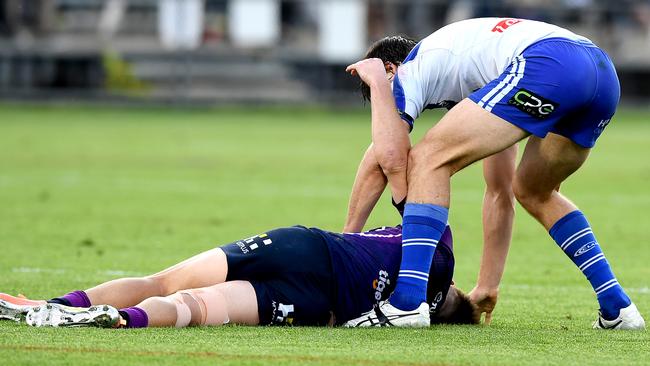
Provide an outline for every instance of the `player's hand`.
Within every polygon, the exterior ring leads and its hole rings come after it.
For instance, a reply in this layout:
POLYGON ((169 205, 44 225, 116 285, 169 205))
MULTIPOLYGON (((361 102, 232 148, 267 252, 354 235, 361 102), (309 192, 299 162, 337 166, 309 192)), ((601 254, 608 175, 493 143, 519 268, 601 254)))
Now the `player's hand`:
POLYGON ((388 82, 388 79, 385 66, 382 60, 378 58, 368 58, 347 66, 346 71, 353 75, 358 75, 367 85, 371 86, 379 82, 388 82))
POLYGON ((498 289, 488 290, 482 289, 476 286, 468 295, 472 303, 476 305, 480 313, 481 318, 485 312, 484 325, 490 325, 492 318, 492 313, 496 305, 498 296, 498 289))

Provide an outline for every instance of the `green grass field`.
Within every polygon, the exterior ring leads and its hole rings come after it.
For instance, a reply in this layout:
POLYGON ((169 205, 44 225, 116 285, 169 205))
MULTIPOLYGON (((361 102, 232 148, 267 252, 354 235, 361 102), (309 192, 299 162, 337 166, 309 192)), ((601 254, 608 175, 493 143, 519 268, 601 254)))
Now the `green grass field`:
MULTIPOLYGON (((279 226, 301 224, 339 231, 343 224, 348 196, 357 163, 369 141, 369 111, 331 111, 315 109, 261 109, 187 110, 12 106, 0 106, 0 292, 23 293, 34 298, 48 298, 121 276, 149 274, 205 249, 279 226)), ((350 365, 563 364, 650 364, 650 334, 646 332, 601 332, 590 329, 598 304, 586 280, 535 222, 518 208, 514 239, 492 326, 441 326, 429 329, 347 329, 225 326, 212 328, 123 330, 79 329, 34 329, 8 322, 0 322, 0 358, 2 364, 87 364, 350 365)), ((650 214, 650 112, 623 110, 608 128, 586 165, 562 189, 586 212, 619 279, 646 318, 650 317, 650 214)), ((454 178, 451 223, 455 230, 456 284, 469 291, 475 282, 481 250, 480 211, 483 187, 480 165, 474 165, 454 178)), ((372 216, 370 226, 395 224, 399 220, 386 197, 372 216)), ((413 136, 416 140, 440 115, 430 114, 421 119, 413 136)))

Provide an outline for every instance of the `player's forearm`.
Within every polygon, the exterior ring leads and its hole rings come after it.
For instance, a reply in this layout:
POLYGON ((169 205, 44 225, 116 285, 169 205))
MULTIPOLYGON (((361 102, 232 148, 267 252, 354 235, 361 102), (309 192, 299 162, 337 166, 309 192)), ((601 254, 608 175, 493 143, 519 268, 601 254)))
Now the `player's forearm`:
POLYGON ((503 275, 512 236, 512 230, 515 211, 514 210, 515 200, 512 185, 515 173, 517 147, 513 146, 484 160, 484 176, 487 186, 484 198, 483 209, 483 236, 484 246, 477 286, 484 290, 497 290, 503 275))
POLYGON ((356 175, 351 194, 348 207, 348 212, 343 232, 358 232, 362 231, 369 216, 384 190, 386 186, 387 180, 377 162, 374 156, 373 149, 373 144, 367 150, 360 164, 356 175))
POLYGON ((379 166, 384 176, 386 177, 388 185, 390 189, 392 198, 396 202, 400 202, 404 200, 407 196, 408 191, 407 180, 407 165, 406 164, 402 165, 391 165, 387 167, 379 166))
POLYGON ((514 197, 504 196, 503 192, 499 193, 487 191, 484 198, 483 211, 483 238, 484 244, 483 251, 477 284, 477 287, 485 289, 497 289, 501 281, 504 271, 512 236, 512 229, 514 217, 514 197))
POLYGON ((408 132, 408 125, 399 118, 390 86, 387 81, 381 80, 371 86, 372 132, 372 138, 375 156, 384 174, 388 180, 394 200, 400 202, 407 194, 407 167, 410 144, 408 132))

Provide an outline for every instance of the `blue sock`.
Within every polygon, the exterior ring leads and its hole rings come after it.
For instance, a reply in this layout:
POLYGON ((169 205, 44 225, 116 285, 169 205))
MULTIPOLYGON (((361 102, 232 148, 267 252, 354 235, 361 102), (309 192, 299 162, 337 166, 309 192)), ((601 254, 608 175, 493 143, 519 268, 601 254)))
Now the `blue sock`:
POLYGON ((444 207, 430 204, 406 203, 404 212, 402 238, 402 255, 400 268, 395 289, 390 298, 391 304, 401 310, 411 310, 417 308, 422 302, 426 302, 426 297, 428 278, 433 257, 437 244, 446 228, 448 215, 448 209, 444 207))
POLYGON ((619 316, 619 310, 630 305, 631 301, 617 281, 595 237, 589 224, 581 211, 577 210, 566 215, 553 225, 549 233, 564 252, 585 275, 591 284, 597 296, 601 312, 605 319, 612 320, 619 316))

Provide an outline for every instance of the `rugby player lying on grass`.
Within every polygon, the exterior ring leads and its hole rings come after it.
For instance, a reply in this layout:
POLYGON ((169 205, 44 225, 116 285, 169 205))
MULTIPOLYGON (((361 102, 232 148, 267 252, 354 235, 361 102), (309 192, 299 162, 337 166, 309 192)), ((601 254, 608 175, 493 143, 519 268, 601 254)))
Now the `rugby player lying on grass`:
MULTIPOLYGON (((274 230, 207 251, 151 276, 116 279, 84 291, 75 291, 47 302, 31 300, 0 294, 0 318, 19 320, 26 318, 27 323, 34 326, 95 326, 111 328, 118 327, 151 327, 213 325, 232 323, 252 325, 286 324, 315 326, 332 325, 357 326, 346 322, 372 310, 374 304, 387 298, 394 288, 401 258, 401 227, 385 227, 365 232, 337 234, 314 228, 296 226, 274 230)), ((427 293, 431 323, 478 323, 478 313, 467 297, 452 284, 454 262, 451 231, 447 228, 432 262, 427 293)))

